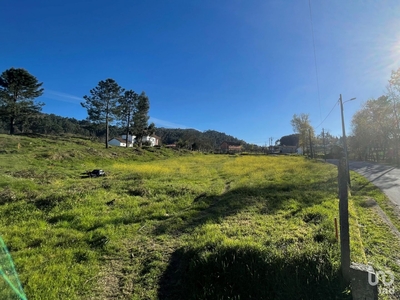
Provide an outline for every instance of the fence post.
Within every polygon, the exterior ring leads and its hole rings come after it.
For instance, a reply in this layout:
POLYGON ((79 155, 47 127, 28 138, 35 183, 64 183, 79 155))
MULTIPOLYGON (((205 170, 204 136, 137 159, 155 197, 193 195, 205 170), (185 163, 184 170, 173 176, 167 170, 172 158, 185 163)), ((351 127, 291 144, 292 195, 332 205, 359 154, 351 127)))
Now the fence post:
POLYGON ((350 249, 349 226, 348 203, 348 191, 347 168, 346 161, 343 157, 339 160, 338 171, 339 197, 339 210, 340 232, 340 237, 341 259, 341 268, 343 277, 347 284, 350 282, 349 267, 350 269, 350 249))

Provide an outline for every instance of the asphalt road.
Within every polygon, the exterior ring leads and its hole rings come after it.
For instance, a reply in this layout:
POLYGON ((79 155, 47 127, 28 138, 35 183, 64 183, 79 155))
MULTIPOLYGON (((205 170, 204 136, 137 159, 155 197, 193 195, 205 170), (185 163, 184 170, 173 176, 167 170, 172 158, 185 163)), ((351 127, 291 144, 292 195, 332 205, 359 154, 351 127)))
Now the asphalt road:
MULTIPOLYGON (((381 165, 367 162, 357 161, 349 161, 349 168, 354 171, 364 176, 385 193, 388 197, 396 206, 400 206, 400 169, 389 166, 381 165)), ((332 163, 337 165, 338 160, 332 159, 328 159, 327 162, 332 163)))

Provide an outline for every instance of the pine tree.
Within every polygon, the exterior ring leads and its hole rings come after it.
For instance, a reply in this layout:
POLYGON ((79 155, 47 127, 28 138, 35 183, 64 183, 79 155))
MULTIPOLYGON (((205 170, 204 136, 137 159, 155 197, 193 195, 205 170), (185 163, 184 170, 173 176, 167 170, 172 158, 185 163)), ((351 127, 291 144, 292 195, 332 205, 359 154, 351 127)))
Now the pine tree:
POLYGON ((43 105, 43 103, 35 103, 34 99, 42 95, 44 90, 41 86, 43 83, 38 82, 37 78, 24 69, 18 69, 12 68, 3 72, 0 76, 0 118, 8 120, 10 134, 14 134, 16 121, 23 122, 24 119, 40 112, 43 105))
POLYGON ((115 80, 111 79, 108 79, 104 81, 100 81, 96 87, 90 91, 91 96, 86 96, 82 97, 87 101, 81 103, 82 107, 86 108, 88 113, 88 119, 93 122, 97 124, 105 124, 106 134, 106 148, 108 148, 109 136, 109 125, 114 119, 117 112, 117 103, 120 99, 124 89, 117 84, 115 80))
POLYGON ((135 114, 137 110, 137 107, 139 95, 132 90, 127 90, 129 91, 125 91, 124 96, 120 98, 119 102, 118 111, 118 117, 122 122, 122 126, 125 127, 126 133, 126 147, 128 147, 130 131, 131 123, 132 123, 132 119, 135 114))
POLYGON ((133 117, 133 122, 132 131, 136 138, 140 147, 142 147, 142 141, 143 137, 149 135, 154 134, 155 128, 154 122, 149 125, 148 124, 149 117, 148 114, 150 106, 148 97, 143 91, 138 98, 137 106, 137 110, 133 117))

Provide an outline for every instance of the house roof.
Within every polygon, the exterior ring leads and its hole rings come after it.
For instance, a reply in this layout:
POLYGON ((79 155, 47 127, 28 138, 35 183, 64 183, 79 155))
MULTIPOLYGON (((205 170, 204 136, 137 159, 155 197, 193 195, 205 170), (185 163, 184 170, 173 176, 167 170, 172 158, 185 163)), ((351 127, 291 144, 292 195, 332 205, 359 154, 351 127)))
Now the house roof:
POLYGON ((152 134, 151 137, 153 137, 159 140, 160 140, 162 139, 158 136, 154 134, 152 134))
POLYGON ((126 139, 125 139, 118 137, 114 137, 114 138, 110 140, 110 141, 114 139, 120 141, 118 142, 126 143, 126 139))
POLYGON ((221 144, 226 143, 227 143, 228 146, 241 146, 241 143, 233 142, 227 142, 225 141, 221 144))

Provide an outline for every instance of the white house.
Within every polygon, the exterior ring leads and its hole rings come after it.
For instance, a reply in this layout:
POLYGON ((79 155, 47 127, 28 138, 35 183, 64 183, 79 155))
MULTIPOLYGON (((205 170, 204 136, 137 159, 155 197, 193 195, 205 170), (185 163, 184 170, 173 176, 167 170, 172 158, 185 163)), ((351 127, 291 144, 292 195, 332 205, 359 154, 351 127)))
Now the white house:
POLYGON ((283 146, 279 146, 280 150, 280 153, 285 153, 283 154, 290 153, 296 153, 296 151, 297 147, 295 146, 289 146, 281 145, 283 146))
MULTIPOLYGON (((136 136, 133 135, 132 137, 132 135, 128 135, 128 141, 131 142, 132 142, 132 139, 134 143, 135 141, 136 136)), ((122 135, 122 139, 126 140, 126 135, 122 135)))
POLYGON ((142 138, 142 142, 149 142, 152 147, 159 145, 159 142, 160 138, 154 135, 150 135, 152 136, 146 136, 142 138))
POLYGON ((303 148, 302 147, 298 147, 296 151, 298 153, 296 154, 303 155, 303 148))
MULTIPOLYGON (((159 137, 155 135, 150 135, 152 136, 145 136, 142 138, 142 142, 149 142, 151 146, 156 146, 160 144, 160 139, 159 137)), ((126 145, 126 135, 122 135, 122 138, 115 138, 109 141, 110 144, 112 145, 125 147, 126 145)), ((129 148, 133 146, 133 143, 136 143, 136 136, 132 135, 128 135, 129 148)))
MULTIPOLYGON (((109 141, 109 145, 124 147, 126 147, 126 139, 122 138, 121 138, 115 137, 117 138, 114 138, 110 140, 109 141)), ((128 141, 128 147, 133 147, 133 143, 128 141)))

